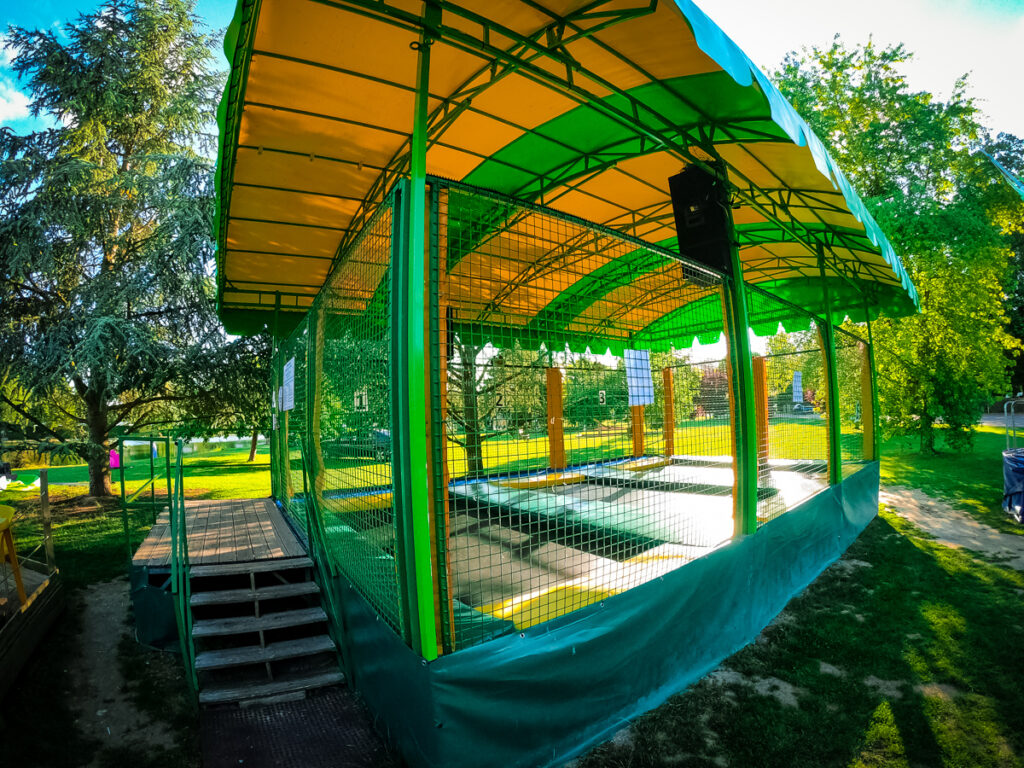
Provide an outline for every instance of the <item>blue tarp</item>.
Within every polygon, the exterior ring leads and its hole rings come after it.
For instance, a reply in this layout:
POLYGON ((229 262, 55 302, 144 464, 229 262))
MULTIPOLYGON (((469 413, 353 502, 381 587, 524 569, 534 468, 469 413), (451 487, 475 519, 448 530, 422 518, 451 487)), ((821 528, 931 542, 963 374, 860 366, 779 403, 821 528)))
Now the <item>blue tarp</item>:
POLYGON ((1003 456, 1004 491, 1003 504, 1004 512, 1012 516, 1019 522, 1024 522, 1024 449, 1019 448, 1011 450, 1004 451, 1003 456))

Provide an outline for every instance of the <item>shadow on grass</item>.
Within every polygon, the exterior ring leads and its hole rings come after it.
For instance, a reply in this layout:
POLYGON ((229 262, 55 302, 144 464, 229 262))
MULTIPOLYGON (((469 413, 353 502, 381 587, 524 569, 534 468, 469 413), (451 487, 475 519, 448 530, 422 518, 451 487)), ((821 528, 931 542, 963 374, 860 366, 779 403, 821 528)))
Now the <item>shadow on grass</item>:
POLYGON ((1021 602, 1022 574, 979 562, 964 553, 919 538, 904 521, 888 515, 873 522, 844 558, 847 564, 832 568, 789 604, 781 620, 766 629, 759 640, 726 660, 725 665, 749 681, 701 682, 635 722, 630 738, 599 747, 579 762, 579 768, 604 766, 713 765, 815 768, 826 766, 1017 766, 1024 751, 1024 681, 1018 671, 1021 644, 1024 640, 1024 607, 1021 602), (796 707, 757 693, 750 683, 773 677, 799 688, 796 707))

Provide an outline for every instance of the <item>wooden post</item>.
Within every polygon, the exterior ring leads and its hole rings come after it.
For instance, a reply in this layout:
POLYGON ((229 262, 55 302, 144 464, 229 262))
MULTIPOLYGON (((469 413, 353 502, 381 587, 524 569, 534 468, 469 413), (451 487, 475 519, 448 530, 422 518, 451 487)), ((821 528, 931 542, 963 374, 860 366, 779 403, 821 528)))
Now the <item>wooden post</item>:
POLYGON ((563 470, 567 466, 564 443, 563 420, 563 383, 560 369, 554 367, 546 368, 547 412, 549 448, 549 459, 551 468, 555 470, 563 470))
POLYGON ((836 351, 834 341, 834 331, 828 317, 817 322, 819 342, 821 346, 825 378, 825 396, 824 403, 826 422, 828 478, 830 486, 838 484, 842 481, 841 468, 840 417, 836 351))
POLYGON ((872 382, 872 369, 871 358, 867 345, 862 342, 858 345, 861 356, 861 421, 863 432, 863 457, 866 462, 877 459, 876 450, 874 396, 872 382))
POLYGON ((52 535, 51 516, 48 491, 48 469, 43 467, 40 471, 40 496, 43 537, 48 569, 53 571, 55 563, 55 556, 52 535))
POLYGON ((630 406, 632 434, 632 454, 634 458, 639 458, 644 456, 644 412, 645 406, 640 405, 630 406))
POLYGON ((768 409, 768 402, 766 360, 762 355, 752 359, 754 386, 754 395, 756 415, 756 430, 758 465, 759 473, 767 464, 769 454, 768 431, 769 418, 768 409))
POLYGON ((674 377, 672 368, 666 367, 663 371, 664 420, 663 429, 665 447, 664 452, 666 457, 671 457, 675 454, 674 439, 675 422, 674 405, 674 377))

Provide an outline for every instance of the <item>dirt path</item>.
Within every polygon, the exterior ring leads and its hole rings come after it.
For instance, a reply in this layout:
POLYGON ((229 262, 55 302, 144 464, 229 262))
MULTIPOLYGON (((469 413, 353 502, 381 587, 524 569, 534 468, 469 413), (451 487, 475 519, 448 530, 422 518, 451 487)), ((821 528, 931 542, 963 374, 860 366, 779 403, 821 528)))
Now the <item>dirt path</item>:
POLYGON ((99 741, 102 747, 116 749, 130 746, 173 747, 173 737, 164 723, 155 723, 138 710, 128 694, 119 663, 118 652, 122 636, 127 631, 128 587, 126 579, 120 578, 112 581, 88 586, 82 593, 82 624, 80 636, 81 660, 73 667, 75 700, 73 704, 79 713, 77 724, 83 734, 99 741))
POLYGON ((976 520, 967 513, 959 510, 944 502, 933 498, 919 490, 892 486, 883 486, 880 491, 880 501, 895 510, 898 514, 929 534, 942 544, 956 548, 966 548, 987 556, 1004 565, 1024 571, 1024 537, 1002 533, 976 520))

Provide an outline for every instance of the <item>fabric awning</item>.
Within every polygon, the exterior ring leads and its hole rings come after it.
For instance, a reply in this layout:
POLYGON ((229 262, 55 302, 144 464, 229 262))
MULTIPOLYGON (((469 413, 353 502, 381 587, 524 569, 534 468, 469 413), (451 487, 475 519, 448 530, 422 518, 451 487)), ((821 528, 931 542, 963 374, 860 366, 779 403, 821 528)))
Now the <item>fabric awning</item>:
MULTIPOLYGON (((734 214, 746 279, 821 314, 821 278, 834 282, 838 308, 854 320, 915 312, 917 293, 888 241, 817 138, 766 78, 702 11, 686 0, 583 2, 546 0, 462 0, 440 3, 440 16, 432 21, 427 172, 551 207, 672 250, 678 250, 667 180, 694 159, 724 163, 733 187, 734 214), (825 251, 824 273, 816 253, 825 251)), ((224 46, 232 67, 221 108, 217 230, 219 307, 229 331, 254 330, 269 322, 276 302, 286 311, 303 311, 320 289, 337 258, 400 175, 407 172, 416 83, 417 46, 424 23, 422 3, 399 0, 240 0, 224 46)))

